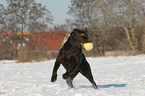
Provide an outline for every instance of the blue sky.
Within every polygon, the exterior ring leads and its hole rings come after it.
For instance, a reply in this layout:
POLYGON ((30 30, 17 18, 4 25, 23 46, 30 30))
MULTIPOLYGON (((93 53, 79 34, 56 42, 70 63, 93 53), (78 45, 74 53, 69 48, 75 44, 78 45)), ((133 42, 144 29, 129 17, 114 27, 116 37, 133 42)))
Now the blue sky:
MULTIPOLYGON (((57 24, 61 25, 59 24, 64 24, 65 23, 65 19, 70 17, 69 16, 68 14, 67 16, 68 9, 69 11, 68 7, 70 4, 70 0, 34 0, 38 3, 41 3, 42 5, 46 5, 46 7, 51 13, 54 18, 54 24, 59 25, 57 24)), ((6 0, 0 0, 0 4, 2 4, 6 5, 6 0)))

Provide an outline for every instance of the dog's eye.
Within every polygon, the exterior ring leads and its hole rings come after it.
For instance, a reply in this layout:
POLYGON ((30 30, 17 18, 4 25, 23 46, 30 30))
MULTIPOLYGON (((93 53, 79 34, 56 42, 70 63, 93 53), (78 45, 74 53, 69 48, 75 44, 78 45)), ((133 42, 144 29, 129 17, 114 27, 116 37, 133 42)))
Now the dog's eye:
POLYGON ((85 36, 85 34, 81 34, 81 36, 85 36))

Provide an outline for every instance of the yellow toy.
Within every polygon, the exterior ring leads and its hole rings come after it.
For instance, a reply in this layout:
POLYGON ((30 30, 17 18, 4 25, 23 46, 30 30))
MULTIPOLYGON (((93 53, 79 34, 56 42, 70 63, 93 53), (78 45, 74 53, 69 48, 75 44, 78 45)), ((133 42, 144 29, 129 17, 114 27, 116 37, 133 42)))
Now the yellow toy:
POLYGON ((93 43, 89 42, 88 43, 84 43, 84 49, 87 51, 89 51, 93 49, 93 43))

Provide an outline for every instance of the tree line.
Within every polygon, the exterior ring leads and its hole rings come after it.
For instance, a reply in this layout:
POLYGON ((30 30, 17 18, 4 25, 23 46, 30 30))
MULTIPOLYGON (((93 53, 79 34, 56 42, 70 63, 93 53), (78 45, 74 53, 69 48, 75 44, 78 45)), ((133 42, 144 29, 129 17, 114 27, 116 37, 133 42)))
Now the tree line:
MULTIPOLYGON (((69 14, 71 18, 67 18, 64 24, 59 25, 53 24, 53 17, 50 11, 44 5, 43 7, 41 3, 36 3, 35 0, 7 0, 7 6, 0 4, 0 32, 13 32, 15 35, 19 32, 29 31, 31 32, 41 30, 52 30, 59 31, 63 30, 68 31, 72 30, 74 28, 88 28, 89 32, 89 35, 92 40, 94 44, 94 49, 93 53, 97 52, 102 53, 106 51, 115 50, 132 50, 134 54, 145 53, 145 23, 144 25, 145 19, 145 1, 143 0, 70 0, 71 4, 69 7, 68 5, 69 11, 66 13, 69 14)), ((11 39, 6 38, 4 39, 0 38, 1 39, 1 43, 2 45, 2 40, 7 40, 9 43, 7 43, 12 50, 13 52, 14 50, 13 55, 15 54, 15 58, 18 53, 17 47, 20 42, 21 46, 22 46, 25 41, 26 43, 26 37, 30 38, 26 36, 20 36, 14 35, 16 36, 11 37, 11 39), (11 42, 16 42, 14 43, 10 43, 11 42)), ((6 45, 5 47, 3 46, 4 48, 2 49, 6 49, 6 45)))
MULTIPOLYGON (((9 32, 15 34, 11 36, 7 35, 5 36, 1 35, 0 40, 0 59, 17 59, 15 58, 19 57, 19 51, 20 47, 24 47, 25 44, 26 46, 27 40, 30 37, 25 34, 21 34, 24 32, 28 31, 30 32, 42 30, 47 30, 49 25, 53 24, 53 16, 52 16, 50 11, 45 7, 47 6, 42 6, 42 4, 40 3, 36 3, 35 0, 7 0, 7 6, 0 4, 0 33, 5 33, 9 32), (20 35, 16 35, 19 33, 20 33, 20 35)), ((22 56, 24 55, 22 54, 21 54, 22 56)))
POLYGON ((50 11, 45 7, 47 6, 42 6, 41 3, 36 3, 35 0, 7 0, 7 4, 8 4, 6 8, 1 3, 0 8, 1 9, 0 12, 0 29, 1 29, 0 31, 7 32, 18 32, 31 31, 42 30, 47 29, 49 24, 52 24, 53 18, 50 11))

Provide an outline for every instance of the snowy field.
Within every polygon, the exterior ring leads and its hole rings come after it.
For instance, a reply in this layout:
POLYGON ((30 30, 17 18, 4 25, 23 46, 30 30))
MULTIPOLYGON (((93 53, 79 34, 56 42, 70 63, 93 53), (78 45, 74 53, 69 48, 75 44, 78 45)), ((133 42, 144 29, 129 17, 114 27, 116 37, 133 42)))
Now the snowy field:
POLYGON ((98 85, 99 89, 93 89, 90 82, 84 77, 80 74, 75 78, 73 82, 75 88, 71 89, 67 86, 66 81, 62 79, 62 75, 65 71, 62 65, 58 71, 58 78, 56 82, 52 83, 50 82, 52 69, 55 61, 56 60, 38 62, 18 63, 14 61, 4 60, 6 61, 0 61, 0 96, 145 96, 145 55, 140 55, 138 56, 129 56, 107 57, 103 57, 91 58, 93 57, 87 58, 87 59, 91 66, 93 74, 95 80, 98 85))

